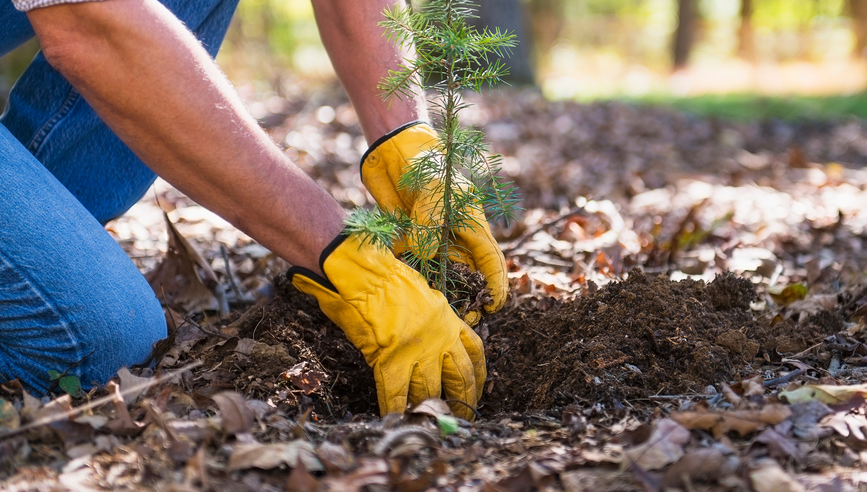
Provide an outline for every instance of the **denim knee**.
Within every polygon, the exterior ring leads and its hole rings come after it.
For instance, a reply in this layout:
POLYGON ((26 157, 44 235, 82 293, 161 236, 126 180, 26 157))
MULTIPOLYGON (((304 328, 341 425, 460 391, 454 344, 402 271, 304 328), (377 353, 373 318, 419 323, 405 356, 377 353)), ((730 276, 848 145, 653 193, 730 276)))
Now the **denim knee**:
POLYGON ((85 388, 106 383, 122 367, 145 363, 150 356, 155 343, 167 337, 166 318, 160 304, 152 291, 125 296, 122 301, 115 299, 111 301, 115 304, 107 315, 104 311, 106 305, 98 306, 99 312, 91 313, 92 324, 80 332, 79 347, 84 359, 79 373, 76 373, 85 388))
POLYGON ((0 380, 18 378, 27 389, 41 396, 51 385, 49 370, 78 377, 85 389, 105 383, 122 367, 146 362, 151 353, 153 344, 167 336, 166 323, 161 305, 141 275, 136 272, 137 277, 130 276, 128 271, 116 275, 96 275, 80 282, 88 287, 75 292, 66 291, 62 299, 57 298, 56 293, 29 277, 31 272, 10 264, 0 251, 0 297, 8 304, 0 321, 0 380))

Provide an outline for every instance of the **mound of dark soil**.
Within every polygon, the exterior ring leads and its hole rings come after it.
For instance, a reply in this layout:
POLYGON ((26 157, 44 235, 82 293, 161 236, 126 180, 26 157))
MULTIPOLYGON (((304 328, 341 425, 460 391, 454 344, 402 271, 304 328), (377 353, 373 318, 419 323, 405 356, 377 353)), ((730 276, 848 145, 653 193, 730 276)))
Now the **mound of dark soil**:
MULTIPOLYGON (((497 314, 487 320, 490 336, 486 342, 490 381, 486 390, 485 405, 494 412, 545 409, 578 401, 614 404, 651 395, 701 393, 709 385, 755 374, 754 359, 781 335, 766 327, 768 323, 756 321, 748 307, 757 295, 750 281, 727 273, 709 283, 688 280, 673 282, 663 276, 651 278, 634 269, 625 281, 611 284, 585 297, 557 304, 546 312, 521 307, 497 314)), ((792 329, 793 325, 779 322, 776 329, 792 329)))
MULTIPOLYGON (((489 378, 480 410, 484 415, 549 409, 578 402, 617 405, 655 395, 702 393, 707 386, 756 374, 762 362, 780 360, 780 353, 802 351, 821 335, 839 330, 839 319, 824 313, 812 316, 807 324, 784 320, 756 319, 748 307, 757 295, 751 282, 727 272, 710 283, 687 280, 674 282, 661 275, 652 279, 635 268, 624 281, 613 283, 576 300, 543 302, 534 307, 524 306, 508 309, 483 319, 489 334, 485 342, 489 378)), ((232 387, 251 397, 266 399, 289 392, 284 404, 291 406, 312 404, 319 417, 343 419, 352 414, 378 413, 372 372, 341 330, 323 315, 314 299, 300 292, 284 279, 277 279, 278 296, 239 326, 238 339, 251 338, 260 343, 248 356, 205 362, 233 372, 232 387), (322 389, 308 396, 279 377, 297 361, 311 361, 312 368, 328 374, 322 389)))

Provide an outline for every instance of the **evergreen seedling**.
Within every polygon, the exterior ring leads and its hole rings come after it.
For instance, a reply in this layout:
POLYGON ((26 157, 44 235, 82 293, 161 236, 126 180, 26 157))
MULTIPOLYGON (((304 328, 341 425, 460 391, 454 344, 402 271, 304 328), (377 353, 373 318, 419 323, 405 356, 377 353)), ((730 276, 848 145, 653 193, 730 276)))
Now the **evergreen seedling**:
POLYGON ((430 0, 420 9, 394 7, 385 11, 386 20, 380 23, 390 40, 399 48, 415 46, 416 58, 405 60, 399 70, 390 72, 380 85, 385 97, 412 97, 430 87, 433 94, 429 101, 438 138, 432 147, 411 161, 402 176, 398 187, 418 196, 423 205, 411 219, 400 213, 389 213, 380 209, 355 211, 346 221, 349 231, 390 249, 397 239, 411 246, 404 260, 425 275, 434 286, 448 297, 454 297, 448 274, 449 263, 460 255, 459 246, 455 244, 452 231, 482 227, 483 211, 493 220, 510 220, 519 211, 517 190, 498 176, 502 156, 489 156, 483 132, 460 125, 459 113, 468 107, 462 96, 465 91, 481 92, 486 85, 490 89, 509 72, 501 60, 516 44, 515 35, 485 28, 480 31, 467 22, 473 15, 473 5, 468 0, 430 0))

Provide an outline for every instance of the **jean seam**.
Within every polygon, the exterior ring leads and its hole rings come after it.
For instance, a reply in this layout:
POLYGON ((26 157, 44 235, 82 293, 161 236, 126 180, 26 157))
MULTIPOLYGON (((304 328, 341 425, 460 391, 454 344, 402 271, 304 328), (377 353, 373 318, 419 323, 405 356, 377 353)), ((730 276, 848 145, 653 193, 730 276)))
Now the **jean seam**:
POLYGON ((27 146, 28 150, 35 155, 39 150, 49 135, 59 123, 69 112, 74 104, 78 101, 80 94, 74 88, 70 88, 70 91, 59 109, 35 134, 27 146))
POLYGON ((26 274, 26 270, 18 268, 0 251, 0 259, 10 267, 16 270, 27 283, 30 288, 37 294, 45 306, 49 307, 54 314, 58 317, 59 322, 63 328, 70 342, 74 345, 75 349, 76 360, 82 359, 82 350, 81 345, 73 333, 63 316, 53 303, 49 301, 45 295, 37 286, 30 277, 26 274))

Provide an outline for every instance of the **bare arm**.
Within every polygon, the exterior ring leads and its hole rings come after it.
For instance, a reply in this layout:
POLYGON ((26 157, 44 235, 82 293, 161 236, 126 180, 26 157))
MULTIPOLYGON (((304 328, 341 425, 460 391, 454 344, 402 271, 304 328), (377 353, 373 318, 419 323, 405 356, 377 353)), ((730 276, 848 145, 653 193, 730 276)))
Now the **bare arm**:
POLYGON ((343 212, 339 204, 292 163, 248 114, 234 90, 191 33, 156 0, 115 0, 107 2, 65 4, 33 10, 27 13, 49 62, 69 80, 113 131, 156 173, 291 263, 321 273, 318 264, 319 253, 342 229, 343 212))
POLYGON ((403 59, 414 55, 410 52, 401 52, 383 36, 384 30, 377 24, 384 19, 383 10, 396 4, 405 5, 404 0, 313 0, 314 10, 321 37, 339 78, 357 113, 363 132, 368 143, 372 143, 378 138, 407 122, 428 119, 425 102, 422 97, 397 99, 383 101, 378 85, 389 70, 396 70, 403 59))

